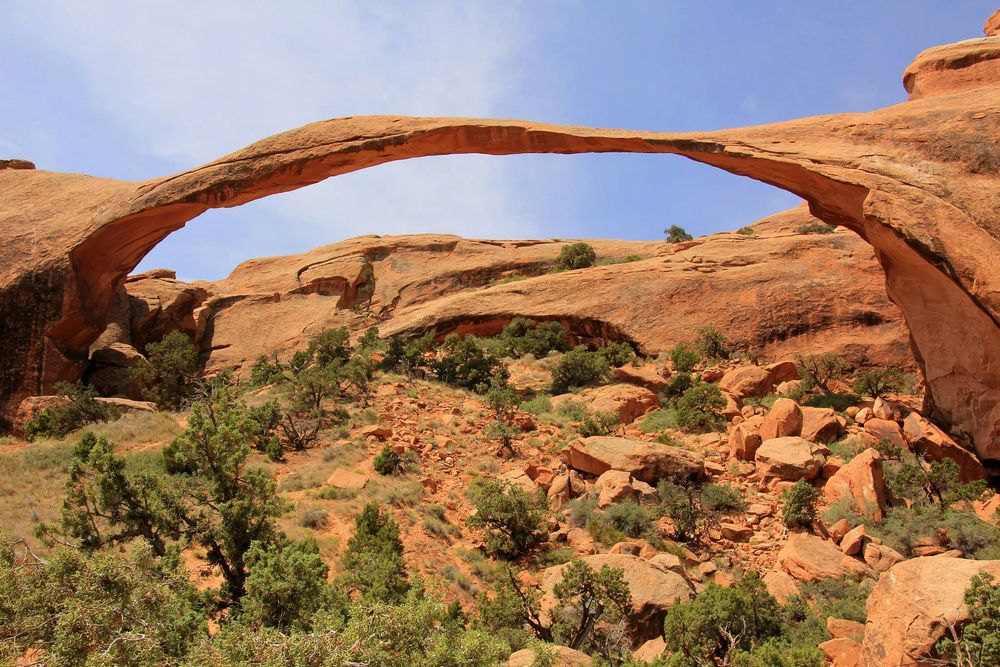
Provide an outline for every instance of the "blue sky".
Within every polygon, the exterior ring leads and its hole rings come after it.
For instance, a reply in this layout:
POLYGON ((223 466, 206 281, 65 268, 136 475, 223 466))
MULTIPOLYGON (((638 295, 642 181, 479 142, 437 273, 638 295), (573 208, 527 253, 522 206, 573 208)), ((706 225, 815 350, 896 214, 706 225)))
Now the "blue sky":
MULTIPOLYGON (((507 117, 576 124, 659 130, 699 130, 765 123, 809 115, 868 110, 904 100, 901 72, 922 48, 977 36, 995 4, 978 0, 818 1, 484 2, 303 2, 147 0, 143 2, 8 0, 0 6, 0 156, 32 159, 40 168, 138 180, 185 170, 268 135, 315 120, 359 113, 507 117)), ((492 238, 565 237, 660 238, 665 227, 678 223, 697 235, 731 229, 798 203, 790 194, 672 156, 610 155, 579 156, 441 157, 392 163, 233 209, 210 211, 161 243, 138 268, 175 268, 181 278, 219 279, 243 259, 301 251, 363 233, 445 232, 492 238)))

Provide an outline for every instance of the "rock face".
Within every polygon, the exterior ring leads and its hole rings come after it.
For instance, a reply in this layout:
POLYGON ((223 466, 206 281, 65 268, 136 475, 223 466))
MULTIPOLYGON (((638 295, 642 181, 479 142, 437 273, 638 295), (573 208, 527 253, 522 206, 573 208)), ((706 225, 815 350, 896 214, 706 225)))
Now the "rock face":
POLYGON ((704 455, 682 448, 624 438, 596 436, 577 440, 562 451, 563 461, 573 469, 599 477, 609 470, 623 471, 631 474, 636 479, 653 485, 661 479, 672 476, 689 478, 702 476, 704 455))
MULTIPOLYGON (((537 152, 628 152, 676 154, 783 188, 803 197, 816 217, 851 230, 872 245, 885 272, 888 297, 902 309, 926 383, 929 416, 973 441, 982 459, 1000 458, 1000 231, 995 224, 995 201, 1000 188, 997 139, 1000 134, 1000 44, 990 36, 927 50, 918 56, 904 77, 911 101, 869 113, 818 117, 741 129, 701 133, 638 132, 549 125, 513 120, 475 120, 451 118, 354 117, 318 122, 264 140, 214 162, 177 175, 136 183, 27 169, 0 169, 0 238, 4 239, 0 269, 0 399, 7 420, 22 397, 42 393, 57 380, 80 376, 90 345, 105 328, 116 291, 140 259, 163 238, 210 207, 230 207, 370 166, 412 157, 462 153, 507 154, 537 152)), ((690 262, 691 280, 736 268, 745 262, 738 251, 725 262, 690 262)), ((672 298, 659 291, 646 295, 636 293, 660 315, 671 311, 672 298)), ((759 291, 789 289, 769 275, 759 291)), ((831 312, 810 312, 807 321, 833 321, 831 312)), ((637 302, 619 297, 621 309, 637 302)), ((626 264, 615 270, 627 272, 637 268, 626 264)), ((516 283, 504 288, 516 294, 516 283)))
POLYGON ((963 599, 964 592, 973 576, 982 571, 1000 577, 1000 561, 978 561, 940 556, 911 559, 895 565, 881 576, 868 599, 867 618, 860 665, 867 667, 928 664, 921 661, 947 630, 949 624, 959 624, 969 618, 963 599))

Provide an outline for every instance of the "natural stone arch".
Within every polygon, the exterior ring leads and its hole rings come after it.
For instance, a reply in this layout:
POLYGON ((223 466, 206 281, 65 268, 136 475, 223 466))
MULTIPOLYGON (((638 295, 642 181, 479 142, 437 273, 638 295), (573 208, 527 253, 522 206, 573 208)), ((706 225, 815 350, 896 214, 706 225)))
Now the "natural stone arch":
POLYGON ((208 208, 231 207, 356 170, 407 158, 466 153, 486 154, 620 152, 676 154, 785 189, 805 199, 815 217, 853 230, 871 244, 885 272, 888 296, 899 306, 909 326, 915 354, 927 381, 928 410, 957 433, 969 437, 983 458, 1000 459, 1000 235, 995 217, 1000 197, 1000 155, 995 148, 1000 131, 1000 74, 1000 37, 963 42, 976 58, 955 58, 953 45, 936 68, 925 64, 936 57, 934 48, 919 57, 908 73, 907 84, 920 90, 921 99, 870 113, 818 117, 764 126, 705 133, 636 132, 543 124, 523 121, 377 116, 326 120, 276 135, 204 166, 174 176, 137 183, 22 169, 0 171, 0 228, 5 239, 6 266, 0 268, 0 328, 2 400, 6 416, 21 397, 46 390, 54 380, 71 375, 106 324, 115 291, 150 248, 208 208), (958 82, 940 76, 949 66, 960 74, 958 82), (935 77, 920 86, 925 69, 935 77), (932 95, 938 86, 948 94, 932 95))

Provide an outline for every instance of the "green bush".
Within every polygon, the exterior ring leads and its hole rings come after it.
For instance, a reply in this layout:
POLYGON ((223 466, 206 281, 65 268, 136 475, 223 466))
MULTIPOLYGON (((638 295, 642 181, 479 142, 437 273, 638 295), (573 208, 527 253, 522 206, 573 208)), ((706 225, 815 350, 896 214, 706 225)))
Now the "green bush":
POLYGON ((653 433, 678 427, 675 410, 667 409, 659 409, 647 413, 642 419, 639 424, 640 429, 647 433, 653 433))
POLYGON ((272 358, 265 355, 260 355, 256 359, 251 367, 248 382, 251 387, 261 387, 272 384, 278 383, 285 379, 284 374, 287 369, 285 365, 279 362, 276 355, 272 358))
POLYGON ((694 383, 694 379, 691 373, 687 372, 678 372, 669 379, 664 389, 664 393, 668 396, 673 397, 681 396, 685 392, 692 387, 694 383))
POLYGON ((557 414, 571 421, 583 421, 589 414, 583 403, 575 400, 570 399, 561 401, 557 409, 557 414))
POLYGON ((623 366, 637 357, 634 350, 627 342, 616 342, 614 343, 608 343, 598 349, 597 353, 603 357, 609 366, 617 368, 623 366))
POLYGON ((722 660, 735 650, 751 652, 769 639, 780 637, 783 631, 781 608, 755 573, 745 574, 732 588, 725 588, 711 582, 691 601, 674 603, 670 608, 664 622, 664 638, 675 659, 683 660, 677 665, 712 664, 714 660, 722 660))
POLYGON ((810 525, 817 517, 816 503, 819 498, 819 492, 804 480, 799 480, 789 489, 782 494, 783 506, 783 522, 790 528, 810 525))
POLYGON ((815 222, 802 225, 796 228, 796 232, 802 234, 828 234, 836 232, 836 226, 820 222, 815 222))
POLYGON ((516 410, 519 400, 518 394, 509 384, 505 376, 495 376, 492 381, 489 389, 486 393, 486 402, 492 412, 493 420, 486 428, 484 432, 489 437, 499 440, 505 451, 510 455, 514 454, 513 440, 520 435, 521 430, 516 423, 516 410))
POLYGON ((392 475, 402 471, 403 466, 403 462, 400 456, 386 443, 373 462, 374 469, 380 474, 384 476, 392 475))
POLYGON ((720 488, 712 484, 700 486, 696 480, 673 477, 658 482, 657 491, 663 513, 673 523, 675 539, 682 542, 700 541, 708 527, 716 524, 721 516, 735 512, 742 506, 742 498, 737 498, 731 486, 720 488))
POLYGON ((132 372, 145 386, 144 395, 163 409, 177 410, 184 406, 192 394, 199 367, 198 353, 190 338, 181 331, 171 331, 159 342, 146 344, 146 360, 136 365, 132 372))
POLYGON ((403 599, 409 589, 406 567, 403 558, 403 546, 399 536, 399 527, 388 511, 383 512, 375 502, 366 505, 355 519, 355 532, 348 541, 341 560, 342 582, 349 590, 355 591, 370 602, 397 603, 403 599))
POLYGON ((603 512, 606 518, 614 528, 628 537, 635 538, 641 537, 656 533, 650 514, 645 508, 633 501, 625 501, 611 505, 603 512))
POLYGON ((497 480, 486 480, 475 489, 473 497, 476 511, 468 521, 469 526, 484 530, 486 548, 490 553, 505 559, 516 559, 545 539, 544 522, 547 515, 547 505, 545 495, 533 495, 517 486, 503 483, 497 480))
POLYGON ((519 408, 524 411, 537 416, 552 411, 551 396, 547 394, 539 394, 531 399, 522 403, 519 408))
POLYGON ((475 336, 460 337, 455 333, 447 335, 441 347, 445 355, 431 365, 440 381, 471 389, 479 393, 486 393, 495 377, 508 378, 507 369, 500 358, 486 351, 475 336))
POLYGON ((618 414, 611 412, 599 412, 591 414, 589 412, 582 421, 579 427, 579 433, 581 437, 602 436, 606 436, 611 435, 620 423, 618 414))
POLYGON ((846 366, 843 358, 834 353, 823 353, 808 355, 796 355, 796 364, 799 376, 803 382, 803 388, 807 391, 811 391, 816 388, 827 394, 831 393, 829 386, 830 382, 843 376, 846 366))
POLYGON ((723 514, 732 514, 741 512, 746 509, 746 503, 739 489, 729 484, 710 484, 703 485, 701 493, 701 502, 704 509, 711 512, 717 512, 723 514))
POLYGON ((727 337, 717 328, 711 325, 700 327, 697 331, 698 337, 696 341, 695 346, 704 358, 709 359, 728 359, 730 355, 729 343, 727 337))
POLYGON ((273 545, 265 545, 255 542, 246 553, 246 562, 250 572, 246 584, 247 592, 242 601, 239 618, 241 622, 275 628, 285 632, 310 630, 313 617, 326 603, 330 593, 326 580, 328 568, 321 557, 315 540, 310 539, 302 542, 283 540, 273 545))
POLYGON ((564 351, 568 349, 566 328, 559 322, 553 321, 540 323, 524 317, 515 317, 504 328, 499 337, 509 354, 516 356, 531 354, 537 358, 545 357, 550 351, 564 351))
POLYGON ((902 388, 905 382, 904 372, 897 368, 886 368, 884 369, 872 369, 864 370, 856 374, 853 384, 854 391, 863 396, 869 396, 875 398, 881 397, 889 393, 898 393, 902 388))
POLYGON ((584 346, 578 346, 564 354, 552 371, 552 393, 557 394, 564 393, 573 388, 604 382, 610 378, 610 369, 606 359, 598 353, 587 351, 584 346))
POLYGON ((751 236, 756 234, 756 230, 751 226, 745 226, 738 229, 736 233, 746 236, 751 236))
POLYGON ((357 347, 362 350, 373 351, 381 350, 384 346, 378 327, 372 326, 365 330, 364 334, 357 340, 357 347))
POLYGON ((593 247, 584 241, 563 246, 557 259, 557 266, 559 270, 569 270, 587 268, 593 266, 596 260, 596 253, 593 247))
POLYGON ((944 546, 961 550, 966 556, 978 559, 1000 559, 1000 529, 981 520, 971 512, 955 510, 925 503, 916 503, 909 507, 903 505, 890 507, 881 523, 871 527, 871 533, 881 538, 888 545, 908 557, 914 557, 914 542, 920 537, 933 535, 946 538, 944 546))
POLYGON ((674 370, 680 373, 690 373, 701 358, 696 350, 690 346, 684 343, 679 343, 668 351, 674 370))
POLYGON ((25 438, 30 441, 40 438, 61 438, 87 424, 117 420, 121 415, 121 410, 115 406, 96 401, 97 391, 91 386, 78 381, 75 385, 64 382, 60 382, 55 385, 54 394, 65 398, 66 402, 39 410, 24 428, 25 438))
POLYGON ((707 431, 723 427, 724 421, 721 411, 726 406, 726 400, 717 385, 710 383, 698 382, 685 391, 681 397, 677 399, 675 407, 679 428, 692 432, 707 431))
POLYGON ((694 238, 681 227, 675 224, 664 230, 664 234, 667 236, 666 240, 671 243, 677 243, 691 240, 694 238))

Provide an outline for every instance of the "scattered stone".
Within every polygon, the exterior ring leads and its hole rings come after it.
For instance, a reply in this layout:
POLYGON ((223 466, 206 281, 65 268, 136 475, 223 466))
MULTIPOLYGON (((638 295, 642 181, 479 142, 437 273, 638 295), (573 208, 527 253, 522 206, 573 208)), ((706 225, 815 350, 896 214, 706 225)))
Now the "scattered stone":
POLYGON ((786 481, 811 480, 817 477, 826 459, 826 448, 796 436, 790 436, 765 440, 758 449, 755 455, 758 473, 762 478, 773 477, 786 481))
POLYGON ((380 425, 370 425, 361 429, 360 435, 364 438, 372 437, 373 438, 380 441, 384 441, 393 436, 393 430, 388 427, 380 425))
POLYGON ((636 479, 652 484, 666 477, 699 478, 703 476, 703 455, 683 448, 623 438, 596 436, 575 441, 562 451, 563 461, 570 467, 585 473, 598 476, 609 470, 617 470, 631 473, 636 479))
POLYGON ((800 408, 802 413, 802 420, 801 437, 815 443, 821 443, 828 444, 838 439, 841 434, 841 425, 834 410, 830 408, 820 408, 804 406, 800 408))
POLYGON ((368 476, 352 472, 342 468, 337 468, 327 480, 327 485, 340 489, 359 490, 364 488, 369 480, 368 476))

